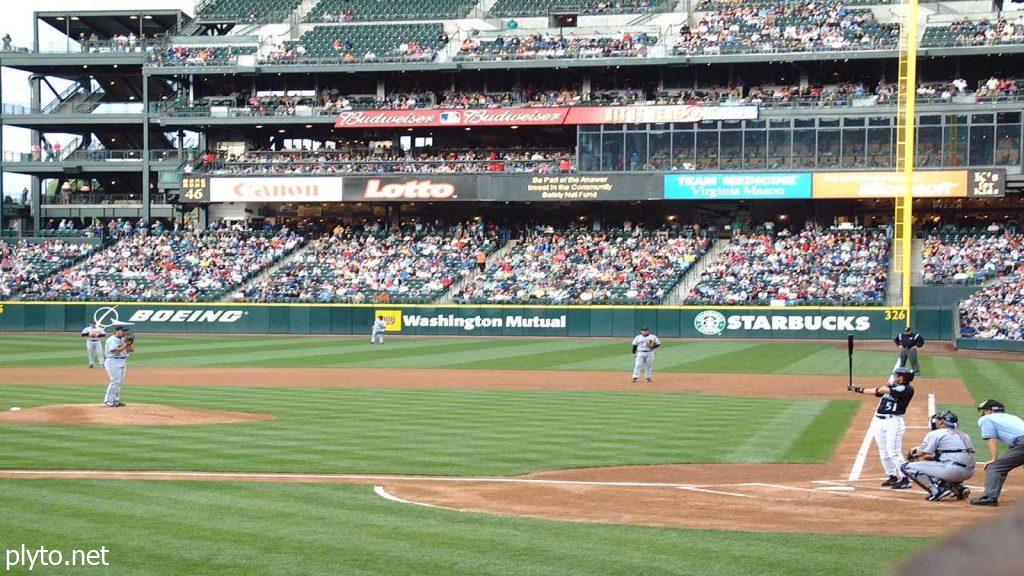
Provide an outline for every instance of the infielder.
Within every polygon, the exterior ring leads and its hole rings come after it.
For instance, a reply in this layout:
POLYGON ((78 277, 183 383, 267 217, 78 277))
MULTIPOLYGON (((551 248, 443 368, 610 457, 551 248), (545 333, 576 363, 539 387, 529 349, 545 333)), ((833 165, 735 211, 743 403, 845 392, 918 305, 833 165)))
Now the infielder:
POLYGON ((371 331, 371 344, 377 343, 384 344, 384 334, 387 327, 387 323, 385 320, 383 315, 379 315, 374 323, 373 323, 371 331))
POLYGON ((135 351, 134 344, 134 337, 129 335, 127 327, 119 324, 115 329, 115 334, 108 338, 105 345, 106 358, 104 366, 109 376, 110 382, 105 393, 104 405, 108 407, 122 407, 126 405, 120 401, 120 395, 125 376, 127 357, 135 351))
POLYGON ((997 400, 989 399, 979 405, 978 409, 983 415, 978 421, 982 438, 986 440, 991 459, 985 466, 985 491, 982 496, 971 501, 972 506, 998 506, 998 500, 1008 474, 1013 469, 1024 466, 1024 419, 1005 412, 1005 406, 997 400), (1008 448, 1001 457, 997 454, 999 441, 1006 444, 1008 448))
POLYGON ((914 389, 910 384, 914 377, 913 371, 908 368, 897 368, 895 372, 895 382, 891 385, 866 389, 857 386, 849 385, 848 390, 863 394, 873 394, 880 399, 872 425, 875 442, 879 452, 881 462, 889 477, 881 486, 896 489, 905 489, 910 487, 910 482, 900 468, 903 463, 902 442, 906 430, 904 415, 908 406, 914 395, 914 389))
POLYGON ((958 429, 958 417, 950 410, 931 415, 930 422, 932 431, 925 436, 920 446, 913 449, 907 454, 907 462, 901 466, 902 473, 928 492, 927 501, 937 501, 951 493, 956 500, 963 500, 970 495, 970 490, 962 484, 975 474, 976 459, 974 446, 970 438, 958 429))
POLYGON ((89 364, 89 368, 93 368, 97 364, 102 366, 104 363, 104 354, 103 337, 106 336, 105 330, 97 325, 95 321, 81 331, 81 336, 86 338, 87 358, 89 364))
POLYGON ((646 382, 651 383, 652 377, 653 361, 656 349, 662 344, 656 335, 651 334, 648 327, 641 327, 641 333, 634 338, 632 342, 632 352, 635 357, 635 363, 632 378, 632 382, 637 382, 643 369, 646 378, 646 382))

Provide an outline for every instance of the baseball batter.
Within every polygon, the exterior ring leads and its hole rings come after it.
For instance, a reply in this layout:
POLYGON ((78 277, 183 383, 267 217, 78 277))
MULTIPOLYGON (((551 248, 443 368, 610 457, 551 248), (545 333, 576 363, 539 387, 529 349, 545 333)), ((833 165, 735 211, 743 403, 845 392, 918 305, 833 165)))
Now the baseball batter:
POLYGON ((82 330, 81 337, 86 338, 87 358, 90 369, 97 365, 103 365, 104 361, 104 351, 103 338, 106 334, 105 330, 101 327, 97 326, 96 322, 91 322, 87 327, 82 330))
POLYGON ((373 324, 371 330, 371 344, 377 343, 382 344, 384 343, 384 334, 387 327, 387 323, 381 314, 373 324))
POLYGON ((873 394, 880 399, 872 425, 874 439, 879 452, 881 462, 889 477, 881 486, 897 489, 905 489, 910 487, 910 482, 900 468, 903 463, 902 442, 906 429, 904 417, 907 408, 914 395, 914 389, 910 384, 915 376, 911 368, 896 368, 895 373, 895 382, 890 385, 867 389, 857 386, 849 385, 848 390, 863 394, 873 394))
POLYGON ((645 373, 646 382, 651 383, 652 377, 653 361, 656 349, 662 344, 656 335, 651 334, 648 327, 642 327, 641 333, 634 338, 632 342, 632 352, 635 357, 635 362, 632 377, 632 382, 637 382, 641 374, 641 370, 645 373))
POLYGON ((134 337, 129 335, 126 326, 118 325, 115 329, 115 333, 106 340, 105 347, 106 356, 104 366, 109 376, 110 381, 105 394, 104 405, 108 407, 122 407, 126 405, 120 401, 121 389, 123 385, 126 371, 127 357, 135 351, 134 344, 134 337))
POLYGON ((974 475, 976 462, 975 450, 971 439, 958 429, 958 417, 952 411, 944 411, 931 416, 930 422, 932 431, 927 434, 920 445, 909 452, 907 456, 908 462, 900 466, 903 474, 928 492, 927 501, 937 501, 951 493, 956 500, 963 500, 969 496, 970 490, 962 484, 974 475))

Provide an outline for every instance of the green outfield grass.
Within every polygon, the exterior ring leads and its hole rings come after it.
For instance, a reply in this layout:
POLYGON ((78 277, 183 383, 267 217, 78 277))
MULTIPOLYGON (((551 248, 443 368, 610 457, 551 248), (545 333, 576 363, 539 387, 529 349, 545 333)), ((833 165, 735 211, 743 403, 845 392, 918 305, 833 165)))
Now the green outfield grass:
MULTIPOLYGON (((130 367, 125 401, 274 413, 277 421, 203 427, 0 427, 0 468, 70 468, 491 475, 583 466, 685 462, 821 462, 828 459, 851 420, 859 400, 725 398, 708 394, 373 389, 307 389, 132 387, 130 367)), ((877 573, 927 541, 913 538, 831 537, 610 526, 499 517, 428 509, 384 501, 367 486, 291 485, 120 481, 0 480, 0 549, 21 545, 111 549, 112 567, 101 570, 74 569, 81 574, 555 574, 861 575, 877 573)), ((390 338, 385 346, 372 347, 364 337, 275 337, 163 336, 143 334, 131 366, 368 367, 577 370, 628 370, 633 365, 627 341, 469 338, 390 338)), ((844 375, 846 351, 833 343, 708 341, 666 342, 655 363, 659 372, 844 375)), ((83 365, 85 344, 75 335, 0 335, 0 408, 97 401, 103 389, 41 382, 36 386, 3 386, 3 367, 83 365)), ((977 399, 999 397, 1014 411, 1024 411, 1024 363, 929 355, 925 348, 921 364, 926 376, 963 379, 977 399)), ((896 354, 861 351, 856 354, 855 373, 884 380, 896 354)), ((973 406, 946 406, 957 410, 967 431, 977 439, 973 406)), ((32 574, 67 574, 37 568, 32 574)))
MULTIPOLYGON (((108 547, 110 567, 56 571, 37 568, 32 574, 106 574, 135 576, 197 574, 222 576, 399 575, 609 575, 684 574, 714 576, 816 576, 821 574, 860 576, 877 572, 892 560, 893 538, 847 537, 679 530, 506 518, 423 508, 385 501, 368 486, 228 483, 20 480, 0 482, 0 548, 21 545, 87 549, 108 547)), ((924 540, 909 538, 899 540, 900 551, 921 545, 924 540)))

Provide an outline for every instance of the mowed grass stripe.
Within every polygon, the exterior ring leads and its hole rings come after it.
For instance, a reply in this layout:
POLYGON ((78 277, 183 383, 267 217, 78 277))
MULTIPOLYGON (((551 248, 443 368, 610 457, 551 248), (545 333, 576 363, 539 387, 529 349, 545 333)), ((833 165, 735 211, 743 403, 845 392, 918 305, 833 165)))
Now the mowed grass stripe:
POLYGON ((726 457, 728 462, 753 462, 776 461, 788 452, 794 441, 800 436, 804 434, 806 429, 828 405, 828 401, 805 401, 792 404, 772 418, 762 421, 762 426, 744 443, 726 457))
MULTIPOLYGON (((154 360, 165 365, 175 365, 170 360, 181 358, 194 359, 199 352, 205 357, 212 352, 220 353, 236 350, 251 350, 255 349, 270 350, 280 349, 283 342, 279 339, 233 339, 205 340, 201 342, 184 342, 177 340, 170 342, 164 339, 159 339, 154 342, 149 341, 143 336, 138 337, 138 347, 140 352, 144 352, 141 362, 145 364, 154 360)), ((85 341, 80 341, 78 347, 65 346, 61 351, 10 353, 0 348, 0 365, 23 365, 29 362, 45 361, 47 365, 72 365, 85 362, 85 341)), ((133 364, 141 359, 137 356, 133 364)))
POLYGON ((430 368, 448 368, 469 362, 503 361, 507 358, 513 358, 554 349, 568 350, 577 348, 579 344, 568 340, 558 340, 538 341, 534 339, 506 339, 504 340, 482 340, 477 344, 469 343, 453 351, 433 354, 429 358, 415 357, 391 357, 384 359, 373 358, 373 354, 366 361, 350 361, 336 364, 335 366, 361 367, 430 368))
MULTIPOLYGON (((426 509, 387 502, 375 496, 369 487, 347 486, 148 482, 38 481, 4 481, 0 501, 18 525, 0 524, 0 539, 16 541, 29 534, 45 542, 73 542, 82 549, 117 543, 104 574, 218 574, 222 575, 377 574, 676 574, 747 575, 777 573, 799 576, 826 572, 836 575, 874 573, 891 561, 891 554, 872 553, 884 547, 884 538, 752 534, 584 524, 498 517, 426 509), (102 504, 115 494, 119 503, 112 511, 102 504), (800 554, 778 554, 778 550, 806 550, 800 554), (168 522, 154 521, 166 515, 168 522)), ((907 540, 907 547, 920 546, 925 540, 907 540)))
POLYGON ((813 421, 808 424, 803 434, 796 436, 790 443, 788 450, 779 457, 781 461, 808 463, 827 461, 835 452, 844 435, 849 429, 861 405, 859 401, 852 400, 830 401, 813 421))
MULTIPOLYGON (((638 463, 720 461, 757 432, 764 418, 775 418, 800 401, 722 398, 698 394, 644 394, 585 392, 498 392, 465 390, 279 389, 251 388, 193 389, 148 387, 126 390, 126 401, 272 413, 279 418, 274 421, 235 425, 187 427, 75 427, 3 426, 5 441, 0 447, 0 467, 235 470, 256 471, 470 474, 514 474, 546 469, 638 463)), ((37 405, 71 402, 94 397, 85 390, 65 387, 12 387, 0 387, 0 398, 37 405)))
POLYGON ((623 344, 604 341, 593 341, 571 342, 572 346, 563 347, 556 345, 553 340, 551 349, 544 350, 530 354, 508 356, 498 359, 475 360, 459 363, 448 364, 447 368, 460 369, 490 369, 496 366, 502 369, 524 369, 535 370, 552 369, 566 363, 569 358, 578 361, 587 359, 602 358, 610 354, 621 353, 623 344))

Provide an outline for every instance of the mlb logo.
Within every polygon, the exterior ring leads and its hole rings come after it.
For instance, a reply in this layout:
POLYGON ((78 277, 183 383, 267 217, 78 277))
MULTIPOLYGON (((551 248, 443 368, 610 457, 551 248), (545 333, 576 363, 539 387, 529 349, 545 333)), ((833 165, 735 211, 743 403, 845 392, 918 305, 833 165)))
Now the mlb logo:
POLYGON ((375 317, 383 317, 383 318, 387 325, 385 332, 400 332, 402 328, 402 314, 400 310, 375 310, 375 317))
POLYGON ((446 112, 442 112, 440 115, 440 122, 443 124, 457 124, 461 123, 462 119, 461 113, 456 111, 450 111, 446 112))

